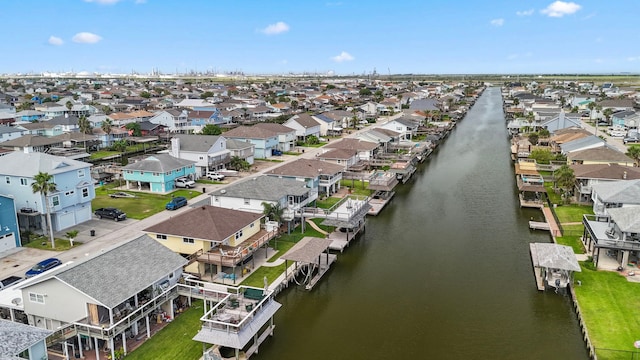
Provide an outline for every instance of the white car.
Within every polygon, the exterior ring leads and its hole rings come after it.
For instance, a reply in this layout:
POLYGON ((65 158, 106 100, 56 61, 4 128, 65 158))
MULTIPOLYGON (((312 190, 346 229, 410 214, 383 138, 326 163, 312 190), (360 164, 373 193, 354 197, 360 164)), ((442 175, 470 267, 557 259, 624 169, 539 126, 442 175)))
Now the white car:
POLYGON ((179 188, 191 188, 195 186, 195 182, 192 180, 187 179, 189 178, 181 177, 183 178, 179 178, 175 179, 175 186, 179 188))
POLYGON ((217 172, 207 172, 206 176, 209 180, 216 181, 220 181, 224 179, 225 177, 224 175, 217 172))

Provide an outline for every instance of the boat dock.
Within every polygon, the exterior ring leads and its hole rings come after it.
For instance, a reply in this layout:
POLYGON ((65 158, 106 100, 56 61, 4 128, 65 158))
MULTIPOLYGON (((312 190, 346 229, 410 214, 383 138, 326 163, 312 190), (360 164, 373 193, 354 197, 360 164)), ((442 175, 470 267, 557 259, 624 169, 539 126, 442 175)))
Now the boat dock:
POLYGON ((550 225, 546 222, 529 221, 529 228, 535 230, 550 230, 550 225))
POLYGON ((395 192, 391 191, 377 191, 372 197, 369 201, 370 208, 367 214, 374 216, 378 215, 383 208, 390 202, 395 194, 395 192))
POLYGON ((532 262, 537 289, 540 291, 544 291, 545 290, 545 286, 543 277, 539 269, 536 265, 536 259, 538 258, 537 249, 536 245, 534 243, 530 243, 529 245, 530 249, 530 254, 532 262))

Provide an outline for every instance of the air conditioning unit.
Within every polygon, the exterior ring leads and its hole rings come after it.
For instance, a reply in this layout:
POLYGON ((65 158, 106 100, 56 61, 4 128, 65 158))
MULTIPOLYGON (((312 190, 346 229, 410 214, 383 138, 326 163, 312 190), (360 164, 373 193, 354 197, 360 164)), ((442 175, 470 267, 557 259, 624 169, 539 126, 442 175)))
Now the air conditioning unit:
POLYGON ((277 230, 279 225, 277 221, 266 221, 265 223, 265 227, 268 232, 271 232, 277 230))

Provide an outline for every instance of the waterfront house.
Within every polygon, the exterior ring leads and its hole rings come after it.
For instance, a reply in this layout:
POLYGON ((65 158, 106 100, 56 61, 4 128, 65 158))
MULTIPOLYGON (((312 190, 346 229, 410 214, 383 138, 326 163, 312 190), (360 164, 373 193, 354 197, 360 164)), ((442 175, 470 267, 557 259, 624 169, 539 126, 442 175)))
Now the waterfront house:
POLYGON ((628 167, 634 167, 634 160, 615 148, 606 145, 593 148, 588 148, 583 150, 571 151, 566 154, 568 164, 616 164, 628 167))
MULTIPOLYGON (((604 208, 602 213, 598 213, 594 215, 584 214, 583 219, 584 230, 582 239, 588 254, 592 256, 593 261, 597 269, 620 270, 625 269, 628 264, 637 264, 640 260, 638 255, 640 251, 640 218, 638 214, 640 210, 640 201, 636 195, 633 206, 628 205, 621 207, 614 207, 604 208)), ((624 195, 615 201, 628 201, 624 195)), ((637 182, 633 191, 638 193, 637 182)))
POLYGON ((606 141, 596 136, 592 135, 591 136, 583 137, 572 141, 566 142, 560 145, 560 151, 563 155, 567 155, 572 152, 579 151, 601 147, 607 146, 606 141))
POLYGON ((376 155, 381 152, 382 152, 383 148, 378 142, 366 140, 355 138, 344 138, 337 141, 333 141, 323 147, 329 149, 343 149, 356 150, 358 159, 362 161, 371 161, 376 158, 376 155))
POLYGON ((204 205, 189 210, 143 230, 160 243, 181 256, 190 259, 190 264, 186 266, 185 271, 197 275, 201 278, 207 277, 213 281, 225 282, 230 279, 234 284, 238 278, 254 267, 254 253, 262 248, 262 256, 265 256, 269 240, 278 234, 278 228, 262 228, 260 222, 264 217, 263 213, 235 210, 216 206, 204 205))
POLYGON ((419 126, 419 123, 405 117, 396 119, 391 120, 381 125, 380 124, 380 128, 391 130, 400 133, 400 140, 411 140, 415 136, 419 126))
POLYGON ((614 163, 606 164, 574 164, 569 167, 574 171, 574 175, 576 179, 575 193, 578 202, 583 203, 588 203, 592 201, 592 186, 596 184, 624 180, 636 180, 640 179, 640 168, 634 167, 624 166, 614 163))
POLYGON ((211 171, 225 167, 225 164, 229 163, 231 153, 226 147, 226 138, 222 136, 206 135, 198 135, 176 134, 171 139, 171 145, 170 154, 176 158, 194 161, 195 163, 197 177, 205 176, 207 171, 211 171))
POLYGON ((545 128, 552 134, 556 133, 558 130, 575 127, 582 127, 580 118, 578 114, 571 116, 563 111, 561 111, 558 115, 550 119, 545 121, 540 124, 541 127, 545 128))
POLYGON ((255 145, 250 142, 246 141, 242 141, 233 139, 227 139, 226 143, 226 147, 230 152, 231 159, 237 157, 245 161, 251 166, 254 162, 255 145))
POLYGON ((176 189, 174 181, 178 178, 184 177, 196 179, 196 169, 195 165, 196 161, 177 158, 168 154, 155 154, 144 159, 127 165, 122 168, 123 177, 126 182, 127 189, 134 189, 162 193, 167 193, 176 189))
POLYGON ((358 154, 356 150, 352 149, 329 149, 329 150, 317 155, 317 159, 332 163, 344 166, 345 171, 359 162, 358 154))
MULTIPOLYGON (((635 207, 640 205, 640 180, 629 180, 625 181, 616 181, 600 183, 592 185, 592 190, 593 212, 597 215, 605 215, 608 208, 630 207, 628 206, 635 207)), ((640 208, 635 208, 639 211, 640 211, 640 208)))
POLYGON ((332 195, 340 189, 340 182, 344 170, 344 166, 325 162, 327 161, 304 159, 297 159, 293 161, 286 163, 266 172, 266 175, 276 177, 294 179, 306 183, 309 188, 313 189, 317 189, 319 193, 328 196, 332 195))
POLYGON ((59 335, 53 342, 73 345, 82 354, 83 349, 93 349, 96 359, 114 358, 115 344, 117 339, 126 354, 129 350, 126 342, 136 337, 151 337, 150 316, 154 319, 174 319, 180 296, 174 287, 182 275, 183 267, 187 264, 187 260, 171 251, 145 234, 137 238, 101 252, 91 258, 68 263, 24 281, 17 286, 21 297, 22 308, 28 319, 29 324, 39 328, 57 331, 59 335))
POLYGON ((301 113, 293 116, 283 124, 283 125, 295 130, 297 138, 300 141, 305 142, 308 136, 312 136, 320 137, 321 127, 320 123, 314 119, 311 115, 305 113, 301 113))
POLYGON ((15 206, 18 211, 18 217, 21 229, 46 231, 44 216, 46 212, 45 200, 49 202, 53 231, 60 231, 89 220, 92 218, 91 202, 95 197, 94 185, 90 175, 91 164, 67 158, 39 152, 29 153, 16 151, 0 158, 0 193, 10 195, 14 198, 15 206), (53 181, 56 185, 56 191, 48 195, 46 200, 40 193, 33 193, 31 185, 39 171, 53 175, 53 181))
POLYGON ((53 331, 43 329, 15 322, 0 319, 0 339, 2 339, 2 344, 0 344, 0 359, 15 360, 23 359, 36 360, 49 360, 46 343, 46 338, 51 335, 53 331))
POLYGON ((273 151, 278 149, 279 143, 279 133, 270 129, 252 126, 240 126, 224 133, 224 137, 227 139, 231 139, 239 141, 249 142, 254 145, 254 156, 257 158, 267 159, 273 157, 273 151))
POLYGON ((20 232, 17 215, 17 211, 14 198, 11 196, 0 194, 0 253, 12 249, 16 248, 21 246, 20 232))

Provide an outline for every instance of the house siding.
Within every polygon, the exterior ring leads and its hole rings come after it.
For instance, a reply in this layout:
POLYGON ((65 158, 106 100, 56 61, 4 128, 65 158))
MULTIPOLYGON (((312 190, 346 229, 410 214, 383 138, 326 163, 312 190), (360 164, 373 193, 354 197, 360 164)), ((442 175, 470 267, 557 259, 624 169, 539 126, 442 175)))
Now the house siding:
POLYGON ((52 278, 46 281, 26 287, 22 291, 24 302, 24 312, 28 314, 30 325, 36 326, 42 328, 46 326, 47 321, 37 322, 37 318, 49 319, 53 320, 54 327, 49 329, 55 331, 60 322, 69 323, 78 321, 88 316, 87 303, 95 303, 95 300, 93 300, 81 292, 63 283, 56 279, 52 278), (35 303, 30 300, 29 293, 34 293, 44 295, 45 304, 35 303))

